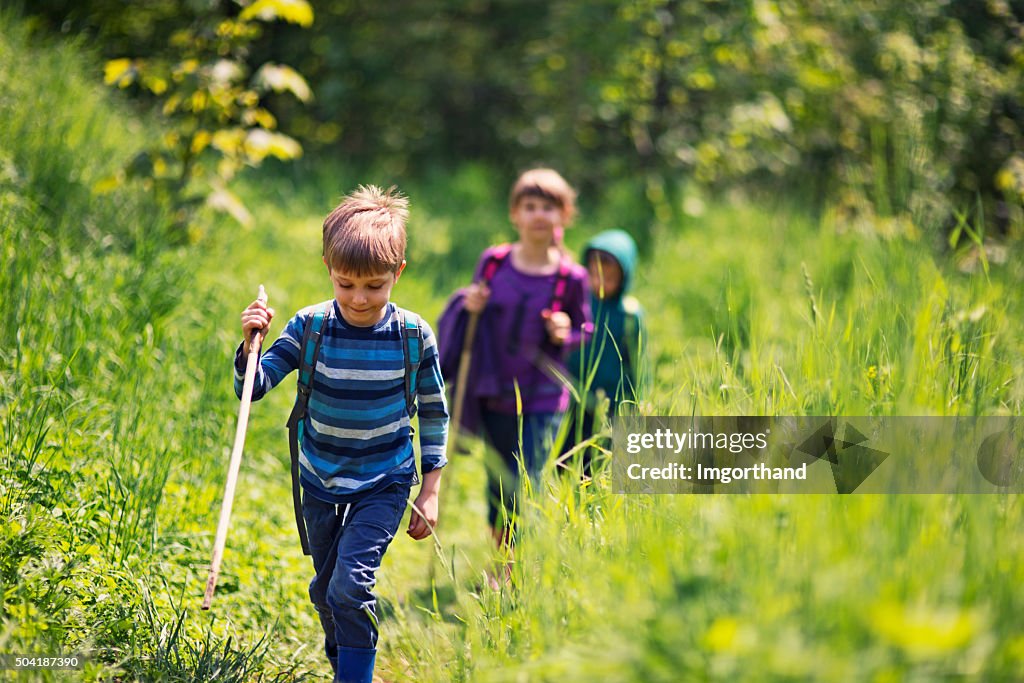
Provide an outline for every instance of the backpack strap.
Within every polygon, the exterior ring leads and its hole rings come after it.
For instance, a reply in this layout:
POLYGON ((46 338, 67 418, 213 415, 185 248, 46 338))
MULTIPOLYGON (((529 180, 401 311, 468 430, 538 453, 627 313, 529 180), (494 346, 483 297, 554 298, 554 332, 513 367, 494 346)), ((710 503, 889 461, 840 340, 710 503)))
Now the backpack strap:
POLYGON ((555 283, 550 309, 553 312, 558 312, 562 310, 564 305, 564 298, 566 291, 568 282, 571 272, 571 262, 566 258, 562 258, 559 263, 559 267, 555 283))
POLYGON ((423 354, 423 337, 419 315, 400 308, 398 310, 403 345, 404 365, 404 381, 407 412, 411 420, 417 414, 416 398, 418 382, 418 373, 423 354))
POLYGON ((481 279, 483 283, 489 286, 499 268, 511 253, 512 244, 507 243, 495 246, 492 250, 482 270, 481 279))
MULTIPOLYGON (((569 259, 563 257, 559 263, 550 309, 554 312, 561 311, 564 307, 564 299, 573 264, 569 259)), ((503 243, 493 248, 482 270, 481 279, 485 284, 489 285, 500 267, 510 255, 512 248, 512 243, 503 243)))
POLYGON ((307 314, 299 355, 299 367, 296 399, 287 423, 289 434, 290 463, 294 514, 302 548, 304 555, 310 555, 308 537, 302 513, 299 471, 299 445, 303 437, 304 427, 304 419, 306 415, 322 339, 323 326, 334 305, 330 303, 307 314))

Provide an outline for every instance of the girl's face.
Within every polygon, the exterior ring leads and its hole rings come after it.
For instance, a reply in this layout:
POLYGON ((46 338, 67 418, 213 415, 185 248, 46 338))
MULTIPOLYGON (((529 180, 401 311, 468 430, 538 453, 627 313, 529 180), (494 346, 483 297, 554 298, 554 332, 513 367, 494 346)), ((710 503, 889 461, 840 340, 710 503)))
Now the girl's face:
POLYGON ((623 272, 618 260, 608 253, 594 250, 590 252, 587 259, 587 266, 591 290, 598 298, 603 299, 615 296, 621 289, 623 278, 623 272))
POLYGON ((552 244, 556 229, 562 227, 564 220, 564 214, 562 209, 557 203, 542 197, 527 195, 522 197, 516 202, 510 214, 511 220, 516 227, 521 241, 525 243, 533 243, 546 246, 552 244))

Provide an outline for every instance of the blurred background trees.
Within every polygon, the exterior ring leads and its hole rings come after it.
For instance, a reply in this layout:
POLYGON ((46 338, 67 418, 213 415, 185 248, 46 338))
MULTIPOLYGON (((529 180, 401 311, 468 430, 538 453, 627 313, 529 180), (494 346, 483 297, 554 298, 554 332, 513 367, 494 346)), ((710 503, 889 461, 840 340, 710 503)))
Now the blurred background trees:
MULTIPOLYGON (((626 2, 567 0, 318 0, 312 27, 278 22, 253 36, 245 54, 251 69, 265 63, 292 65, 310 85, 314 97, 308 104, 271 91, 262 107, 315 158, 338 158, 401 175, 446 172, 467 161, 482 163, 507 176, 533 163, 557 166, 596 204, 613 195, 636 198, 622 218, 641 239, 652 224, 672 225, 692 208, 691 193, 740 188, 789 195, 831 216, 840 228, 909 235, 924 229, 944 238, 962 228, 1020 235, 1024 194, 1024 4, 1018 0, 869 0, 853 3, 836 0, 631 0, 626 2)), ((228 0, 157 0, 129 5, 111 0, 37 0, 27 9, 46 30, 88 36, 108 57, 167 58, 175 35, 187 27, 237 19, 253 3, 228 0)), ((262 1, 284 12, 294 0, 262 1)))

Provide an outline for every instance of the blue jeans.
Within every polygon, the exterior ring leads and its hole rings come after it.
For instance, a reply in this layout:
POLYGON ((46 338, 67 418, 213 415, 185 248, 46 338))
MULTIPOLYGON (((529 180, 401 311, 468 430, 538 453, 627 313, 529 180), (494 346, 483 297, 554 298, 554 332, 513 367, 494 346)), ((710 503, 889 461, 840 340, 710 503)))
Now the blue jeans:
POLYGON ((371 492, 350 505, 333 505, 304 494, 302 504, 303 514, 307 527, 311 553, 316 574, 309 587, 310 598, 317 610, 325 635, 325 649, 332 666, 337 669, 338 648, 375 649, 378 637, 376 598, 372 592, 383 555, 396 533, 405 509, 410 489, 408 485, 395 484, 377 492, 371 492))
POLYGON ((558 413, 530 413, 522 415, 522 449, 520 447, 518 416, 494 412, 484 409, 481 416, 487 439, 500 456, 500 462, 487 467, 487 486, 488 520, 492 528, 505 527, 505 519, 512 520, 514 512, 518 513, 517 504, 517 495, 520 483, 518 458, 522 450, 522 462, 531 481, 536 481, 545 463, 562 415, 558 413))

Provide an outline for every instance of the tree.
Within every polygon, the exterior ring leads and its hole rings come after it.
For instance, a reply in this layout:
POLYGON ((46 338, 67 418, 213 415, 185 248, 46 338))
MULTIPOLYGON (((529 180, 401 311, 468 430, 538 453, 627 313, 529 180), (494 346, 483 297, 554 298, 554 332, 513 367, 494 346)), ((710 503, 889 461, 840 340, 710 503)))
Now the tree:
POLYGON ((287 92, 301 102, 311 101, 312 93, 304 78, 291 67, 267 61, 252 69, 249 59, 251 44, 260 36, 262 23, 280 20, 307 27, 313 23, 313 12, 306 0, 256 0, 231 17, 216 2, 189 24, 178 28, 169 35, 166 50, 143 58, 116 58, 105 63, 104 80, 109 85, 143 92, 156 102, 170 130, 129 161, 122 173, 106 181, 109 188, 127 180, 140 180, 173 208, 176 224, 186 229, 196 208, 204 203, 229 213, 244 224, 251 218, 239 199, 227 190, 227 184, 242 167, 259 165, 265 158, 294 159, 303 153, 300 144, 293 138, 277 131, 277 119, 262 103, 267 94, 287 92))

